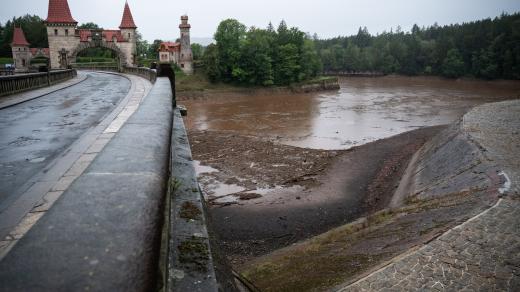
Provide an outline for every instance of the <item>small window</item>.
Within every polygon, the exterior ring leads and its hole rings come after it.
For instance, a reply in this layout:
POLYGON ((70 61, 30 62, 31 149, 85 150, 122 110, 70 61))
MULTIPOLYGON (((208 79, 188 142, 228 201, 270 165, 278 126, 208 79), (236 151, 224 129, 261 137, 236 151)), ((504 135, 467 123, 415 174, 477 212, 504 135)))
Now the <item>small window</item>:
POLYGON ((184 57, 184 54, 181 54, 181 57, 184 57))
POLYGON ((18 48, 18 51, 21 51, 21 48, 18 48))
POLYGON ((184 64, 181 64, 181 68, 184 68, 184 64))
POLYGON ((58 34, 58 30, 56 29, 54 29, 54 35, 57 36, 58 34))
POLYGON ((128 38, 130 39, 131 38, 131 34, 129 32, 128 34, 128 38))
POLYGON ((65 29, 65 34, 67 37, 69 33, 68 29, 65 29))
POLYGON ((26 65, 26 60, 24 59, 22 59, 22 66, 25 67, 26 65))

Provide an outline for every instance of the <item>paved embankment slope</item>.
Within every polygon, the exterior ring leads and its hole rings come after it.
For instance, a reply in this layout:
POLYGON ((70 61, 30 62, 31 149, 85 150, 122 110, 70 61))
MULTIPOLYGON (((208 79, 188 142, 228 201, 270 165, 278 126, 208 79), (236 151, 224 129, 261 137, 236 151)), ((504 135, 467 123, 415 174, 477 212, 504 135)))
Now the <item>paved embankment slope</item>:
POLYGON ((411 163, 393 202, 394 207, 407 200, 420 199, 444 195, 463 190, 469 191, 470 194, 482 192, 484 185, 499 185, 499 188, 487 188, 488 196, 502 194, 502 198, 492 207, 460 225, 448 231, 441 236, 420 248, 395 259, 391 263, 356 282, 345 287, 340 291, 364 291, 385 290, 389 291, 428 290, 459 290, 464 288, 487 291, 496 290, 520 291, 520 204, 519 197, 520 167, 518 157, 520 157, 520 116, 520 100, 481 105, 466 114, 461 122, 430 142, 418 153, 415 161, 411 163))

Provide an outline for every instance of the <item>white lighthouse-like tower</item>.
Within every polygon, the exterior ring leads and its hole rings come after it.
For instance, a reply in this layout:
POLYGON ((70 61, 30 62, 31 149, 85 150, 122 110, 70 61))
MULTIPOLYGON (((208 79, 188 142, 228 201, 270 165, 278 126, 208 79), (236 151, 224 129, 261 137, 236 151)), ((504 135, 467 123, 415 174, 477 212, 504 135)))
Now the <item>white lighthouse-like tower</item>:
POLYGON ((190 37, 190 30, 191 26, 188 22, 188 16, 184 14, 181 18, 181 23, 179 26, 181 35, 180 37, 181 51, 180 49, 179 65, 183 71, 187 74, 193 74, 193 57, 191 48, 190 37))

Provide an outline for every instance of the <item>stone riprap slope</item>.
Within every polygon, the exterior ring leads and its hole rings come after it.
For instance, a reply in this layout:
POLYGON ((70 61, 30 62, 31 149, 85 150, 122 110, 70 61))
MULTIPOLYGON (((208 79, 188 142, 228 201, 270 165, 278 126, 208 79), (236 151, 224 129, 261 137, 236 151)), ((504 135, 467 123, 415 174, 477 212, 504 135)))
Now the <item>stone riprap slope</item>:
POLYGON ((474 109, 464 116, 463 121, 446 133, 444 137, 438 137, 419 152, 416 162, 410 164, 410 168, 393 203, 398 204, 403 201, 418 198, 425 198, 467 187, 478 190, 485 181, 499 182, 501 186, 493 192, 502 197, 494 206, 451 230, 422 247, 403 256, 394 259, 391 263, 356 282, 339 290, 344 291, 379 291, 441 290, 520 291, 520 204, 519 195, 520 169, 519 165, 520 149, 520 100, 488 104, 474 109), (429 169, 435 165, 439 167, 429 169))

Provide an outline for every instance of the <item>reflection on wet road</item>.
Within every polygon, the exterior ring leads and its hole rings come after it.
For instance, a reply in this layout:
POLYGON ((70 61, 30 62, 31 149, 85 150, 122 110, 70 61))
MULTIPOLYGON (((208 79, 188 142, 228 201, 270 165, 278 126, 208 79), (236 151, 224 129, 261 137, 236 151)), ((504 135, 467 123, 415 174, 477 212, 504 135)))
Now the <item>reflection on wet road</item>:
POLYGON ((130 87, 130 81, 123 77, 115 75, 96 73, 80 73, 89 75, 87 80, 72 87, 55 92, 33 100, 0 110, 0 212, 7 208, 22 190, 21 186, 33 176, 43 170, 54 159, 90 128, 98 124, 106 114, 108 114, 129 91, 130 87))
POLYGON ((420 127, 447 124, 461 117, 470 108, 483 103, 520 97, 520 82, 507 81, 493 82, 414 77, 384 77, 382 78, 345 78, 340 80, 341 88, 338 92, 290 95, 270 94, 236 97, 223 94, 212 97, 207 100, 195 100, 182 102, 189 108, 188 128, 192 130, 225 130, 255 136, 275 138, 282 143, 301 147, 321 149, 345 149, 379 139, 388 137, 420 127))

